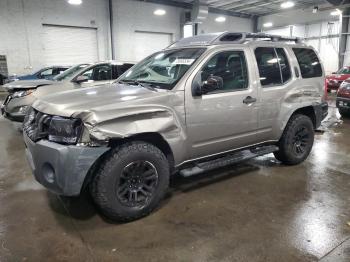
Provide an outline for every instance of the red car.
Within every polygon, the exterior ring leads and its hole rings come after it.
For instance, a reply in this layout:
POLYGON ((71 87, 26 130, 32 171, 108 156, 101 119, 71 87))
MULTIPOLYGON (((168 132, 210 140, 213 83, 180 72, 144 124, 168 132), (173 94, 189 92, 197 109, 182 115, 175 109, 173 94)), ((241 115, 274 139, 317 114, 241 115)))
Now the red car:
POLYGON ((332 90, 338 90, 338 89, 343 81, 349 78, 350 78, 350 68, 349 66, 345 66, 336 72, 334 72, 330 75, 326 76, 327 87, 327 91, 329 92, 332 90))
POLYGON ((338 109, 340 114, 343 116, 349 116, 350 114, 350 80, 347 80, 343 82, 339 88, 337 94, 336 105, 338 109))

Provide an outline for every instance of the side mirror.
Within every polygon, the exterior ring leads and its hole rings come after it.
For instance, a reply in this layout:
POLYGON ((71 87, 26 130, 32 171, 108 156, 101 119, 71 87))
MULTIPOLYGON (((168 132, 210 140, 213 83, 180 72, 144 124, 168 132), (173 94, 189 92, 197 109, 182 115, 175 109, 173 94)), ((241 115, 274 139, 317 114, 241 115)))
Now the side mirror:
POLYGON ((89 80, 88 76, 82 75, 78 76, 74 81, 74 82, 79 84, 85 82, 87 82, 89 80))
POLYGON ((222 89, 223 85, 223 80, 221 77, 215 76, 209 76, 207 80, 203 82, 202 83, 201 85, 198 83, 194 85, 192 92, 194 96, 199 96, 218 90, 222 89))

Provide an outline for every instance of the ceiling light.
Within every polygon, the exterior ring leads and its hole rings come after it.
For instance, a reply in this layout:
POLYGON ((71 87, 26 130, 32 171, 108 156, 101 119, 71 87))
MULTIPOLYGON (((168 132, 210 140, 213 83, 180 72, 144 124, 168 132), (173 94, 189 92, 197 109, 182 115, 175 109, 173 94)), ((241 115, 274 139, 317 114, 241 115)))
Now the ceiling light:
POLYGON ((281 3, 280 7, 281 5, 281 9, 282 7, 284 9, 293 7, 295 4, 294 2, 289 1, 281 3))
POLYGON ((332 16, 337 16, 341 15, 341 11, 338 9, 335 10, 330 13, 332 16))
POLYGON ((78 5, 82 4, 82 0, 68 0, 68 3, 72 5, 78 5))
POLYGON ((220 16, 216 18, 215 21, 218 22, 225 22, 226 20, 226 18, 222 16, 220 16))
POLYGON ((162 9, 158 9, 154 11, 154 15, 161 16, 165 15, 166 13, 166 11, 162 9))
POLYGON ((273 23, 271 22, 266 22, 268 23, 264 23, 263 26, 264 27, 272 27, 273 25, 273 23))

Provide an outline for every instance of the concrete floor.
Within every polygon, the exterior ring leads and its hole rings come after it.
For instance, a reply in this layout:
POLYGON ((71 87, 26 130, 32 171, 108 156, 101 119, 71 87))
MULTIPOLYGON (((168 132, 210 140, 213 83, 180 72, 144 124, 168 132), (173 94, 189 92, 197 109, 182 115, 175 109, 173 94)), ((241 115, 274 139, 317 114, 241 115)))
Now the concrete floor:
POLYGON ((64 199, 51 194, 34 181, 24 155, 24 147, 20 134, 11 122, 0 117, 0 261, 195 261, 350 261, 350 202, 350 119, 341 120, 334 107, 330 109, 331 116, 325 124, 325 133, 317 133, 315 145, 311 154, 307 161, 298 166, 290 167, 281 165, 270 155, 195 178, 186 179, 180 178, 173 179, 169 193, 158 210, 144 219, 126 224, 114 224, 107 221, 99 215, 87 196, 76 199, 64 199))

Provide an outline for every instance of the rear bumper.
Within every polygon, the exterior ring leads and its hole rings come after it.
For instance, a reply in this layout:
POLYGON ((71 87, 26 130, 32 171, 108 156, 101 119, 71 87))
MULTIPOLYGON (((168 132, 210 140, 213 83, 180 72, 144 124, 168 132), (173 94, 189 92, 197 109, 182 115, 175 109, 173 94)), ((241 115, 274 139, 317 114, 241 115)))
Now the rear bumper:
POLYGON ((26 147, 26 156, 36 180, 45 187, 56 194, 68 196, 74 196, 79 195, 86 177, 90 169, 99 157, 110 148, 104 147, 70 146, 62 145, 44 140, 34 143, 25 133, 23 134, 26 147))
POLYGON ((345 110, 350 110, 350 98, 338 97, 336 99, 336 107, 338 108, 347 109, 345 110))
POLYGON ((328 104, 327 102, 323 102, 319 104, 313 106, 316 118, 316 129, 320 127, 322 120, 323 120, 327 117, 328 113, 328 104))

